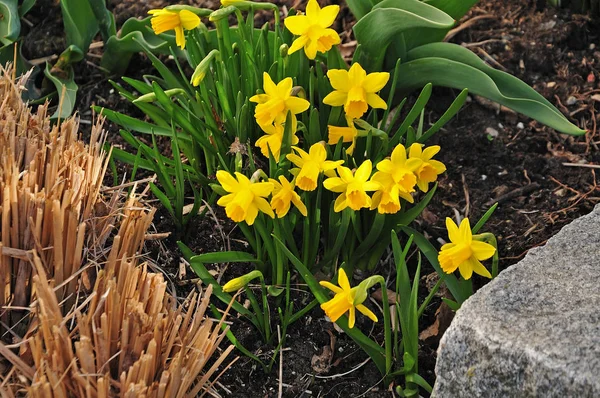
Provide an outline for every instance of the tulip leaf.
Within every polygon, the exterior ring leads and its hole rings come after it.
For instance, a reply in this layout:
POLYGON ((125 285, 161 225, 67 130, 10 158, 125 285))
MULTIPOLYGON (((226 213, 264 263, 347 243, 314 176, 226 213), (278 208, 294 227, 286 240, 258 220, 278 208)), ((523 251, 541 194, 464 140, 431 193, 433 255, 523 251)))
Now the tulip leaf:
POLYGON ((441 10, 448 14, 457 21, 462 18, 479 0, 423 0, 424 2, 441 10))
POLYGON ((461 89, 467 88, 470 93, 482 96, 532 118, 560 132, 573 135, 581 135, 586 133, 570 122, 547 100, 528 85, 512 75, 495 69, 487 65, 476 55, 469 50, 459 45, 447 43, 432 43, 414 49, 408 52, 406 62, 400 65, 400 72, 403 77, 398 84, 397 90, 406 93, 430 83, 443 86, 461 89))
POLYGON ((69 65, 65 70, 55 71, 51 70, 50 64, 47 63, 44 72, 45 76, 53 83, 56 88, 59 98, 59 104, 56 112, 52 115, 51 119, 58 119, 56 118, 64 119, 70 116, 75 106, 76 96, 78 88, 74 80, 74 73, 71 67, 69 65))
POLYGON ((446 34, 454 25, 454 21, 450 16, 434 7, 417 0, 384 0, 376 5, 366 16, 357 22, 353 29, 360 47, 355 59, 370 71, 394 68, 397 59, 405 59, 407 51, 424 44, 443 40, 446 34), (384 69, 384 59, 387 63, 384 69))
POLYGON ((0 43, 4 45, 10 44, 18 39, 20 32, 20 22, 18 8, 18 0, 0 0, 0 43))
POLYGON ((87 53, 90 43, 98 32, 98 23, 90 5, 88 1, 76 0, 61 0, 60 2, 64 27, 67 39, 67 45, 76 45, 83 53, 87 53))

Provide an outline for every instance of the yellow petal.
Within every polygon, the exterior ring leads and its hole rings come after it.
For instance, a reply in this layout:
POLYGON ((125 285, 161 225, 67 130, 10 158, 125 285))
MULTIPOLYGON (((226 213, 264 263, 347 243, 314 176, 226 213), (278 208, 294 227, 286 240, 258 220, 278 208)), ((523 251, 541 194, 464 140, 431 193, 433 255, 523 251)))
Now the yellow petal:
POLYGON ((385 101, 378 95, 373 93, 367 93, 366 97, 366 101, 372 108, 379 109, 387 109, 387 105, 385 101))
POLYGON ((315 59, 318 51, 318 41, 316 40, 311 40, 309 39, 307 43, 304 47, 304 50, 306 55, 308 59, 313 60, 315 59))
POLYGON ((305 111, 309 108, 310 104, 310 102, 304 99, 296 97, 289 97, 285 102, 286 107, 287 107, 292 114, 297 114, 301 113, 305 111))
POLYGON ((314 19, 319 18, 319 16, 321 9, 317 1, 315 0, 309 0, 309 1, 306 7, 306 13, 307 17, 311 19, 316 18, 314 19))
POLYGON ((340 268, 338 272, 338 283, 341 288, 346 291, 352 290, 350 285, 349 280, 345 271, 343 268, 340 268))
POLYGON ((423 145, 419 143, 414 143, 410 146, 409 151, 409 157, 412 158, 421 158, 422 151, 422 147, 423 145))
POLYGON ((184 29, 189 30, 195 29, 200 23, 200 19, 197 15, 192 12, 188 10, 181 10, 179 13, 179 17, 182 25, 184 29))
POLYGON ((216 174, 217 179, 225 191, 230 192, 235 192, 238 188, 239 184, 237 180, 233 176, 227 172, 223 170, 218 170, 216 174))
POLYGON ((376 316, 372 311, 362 304, 360 304, 356 306, 356 309, 366 316, 374 322, 378 322, 378 318, 376 316))
POLYGON ((320 281, 319 284, 324 287, 334 292, 335 293, 343 293, 343 289, 335 285, 330 282, 326 281, 320 281))
POLYGON ((362 84, 367 75, 366 72, 359 63, 354 63, 351 67, 348 72, 349 74, 349 78, 353 85, 357 85, 362 86, 362 84))
POLYGON ((270 96, 266 94, 258 94, 251 97, 250 97, 249 101, 252 102, 258 103, 260 104, 268 102, 270 98, 270 96))
POLYGON ((459 231, 460 239, 464 242, 470 242, 472 238, 472 234, 470 225, 469 220, 468 218, 464 218, 461 222, 460 226, 459 227, 459 231))
POLYGON ((490 258, 496 253, 496 248, 492 245, 481 241, 473 240, 471 243, 471 249, 474 255, 477 260, 485 260, 490 258))
POLYGON ((264 213, 268 215, 272 218, 274 218, 274 214, 272 209, 268 202, 263 198, 261 197, 255 197, 254 199, 254 203, 259 210, 264 213))
POLYGON ((355 308, 353 307, 352 306, 349 310, 349 315, 348 326, 349 328, 353 328, 355 324, 355 308))
POLYGON ((173 29, 175 29, 176 37, 176 43, 182 50, 185 49, 185 37, 183 29, 183 27, 179 26, 178 26, 173 29))
POLYGON ((329 178, 323 181, 323 185, 326 189, 337 193, 344 192, 346 188, 347 184, 347 183, 340 178, 336 177, 332 177, 334 178, 329 178))
POLYGON ((305 217, 307 216, 307 209, 305 205, 302 201, 300 197, 296 192, 292 192, 292 201, 301 214, 305 217))
POLYGON ((254 222, 258 214, 258 207, 256 206, 250 206, 247 210, 246 216, 244 220, 249 226, 253 225, 254 222))
POLYGON ((473 271, 479 275, 492 279, 492 276, 489 271, 485 268, 481 262, 474 258, 471 258, 470 261, 473 271))
MULTIPOLYGON (((306 16, 302 15, 296 15, 285 18, 284 23, 286 27, 292 34, 297 35, 304 35, 310 27, 310 20, 306 16)), ((287 52, 290 53, 290 51, 287 52)))
POLYGON ((345 209, 348 205, 346 199, 346 194, 342 192, 336 199, 334 203, 334 212, 339 212, 345 209))
POLYGON ((272 97, 277 95, 277 87, 267 72, 263 72, 263 86, 264 92, 268 95, 272 97))
POLYGON ((440 151, 441 147, 437 145, 436 145, 425 148, 423 151, 422 158, 424 160, 429 160, 434 156, 440 151))
POLYGON ((469 261, 465 261, 459 265, 459 271, 464 280, 468 280, 470 279, 473 273, 473 268, 470 262, 469 261))
POLYGON ((347 92, 338 91, 334 91, 329 94, 323 99, 323 103, 334 107, 341 106, 345 105, 348 95, 347 97, 347 92))
POLYGON ((270 195, 274 188, 274 187, 273 183, 269 182, 264 182, 260 183, 254 183, 250 185, 250 188, 252 192, 256 195, 260 197, 265 197, 269 195, 270 195))
POLYGON ((362 85, 365 90, 369 93, 374 93, 380 91, 387 83, 389 79, 390 74, 386 72, 378 72, 376 73, 371 73, 366 76, 364 80, 362 85))
POLYGON ((345 91, 343 92, 348 92, 350 88, 350 81, 348 75, 348 71, 341 69, 332 69, 327 72, 327 75, 330 81, 331 86, 336 90, 345 91))
POLYGON ((460 239, 459 231, 458 227, 454 221, 449 217, 447 217, 445 221, 446 221, 446 226, 448 233, 449 240, 452 242, 458 242, 460 239))
POLYGON ((359 181, 366 182, 369 178, 371 174, 372 168, 372 164, 371 160, 367 159, 362 163, 356 171, 354 175, 354 178, 359 181))
POLYGON ((308 43, 309 37, 304 35, 297 38, 297 39, 292 42, 292 44, 288 50, 288 54, 291 54, 305 47, 305 45, 308 43))
POLYGON ((406 153, 406 149, 403 144, 398 144, 393 151, 391 155, 391 159, 392 163, 398 163, 402 164, 406 162, 407 158, 406 153))
POLYGON ((332 25, 339 12, 340 8, 338 5, 331 5, 325 7, 320 10, 318 24, 324 28, 326 28, 332 25))

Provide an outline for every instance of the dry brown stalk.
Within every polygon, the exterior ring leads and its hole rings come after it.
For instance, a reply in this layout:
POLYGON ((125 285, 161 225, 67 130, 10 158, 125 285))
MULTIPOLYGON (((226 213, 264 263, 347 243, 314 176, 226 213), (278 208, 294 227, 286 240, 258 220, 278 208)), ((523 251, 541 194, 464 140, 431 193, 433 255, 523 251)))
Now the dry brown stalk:
POLYGON ((88 146, 77 139, 78 123, 74 117, 52 127, 47 116, 47 105, 40 106, 35 114, 21 102, 20 95, 25 80, 15 82, 10 69, 0 69, 0 341, 0 358, 0 397, 32 396, 38 397, 192 397, 207 393, 218 396, 213 387, 214 380, 231 365, 222 364, 234 347, 221 351, 218 347, 228 330, 223 322, 216 323, 204 315, 212 292, 210 286, 203 295, 191 294, 182 307, 169 293, 162 275, 148 272, 146 263, 137 265, 155 210, 147 207, 132 193, 124 204, 122 199, 125 186, 101 190, 109 156, 101 149, 104 138, 100 123, 95 126, 88 146))

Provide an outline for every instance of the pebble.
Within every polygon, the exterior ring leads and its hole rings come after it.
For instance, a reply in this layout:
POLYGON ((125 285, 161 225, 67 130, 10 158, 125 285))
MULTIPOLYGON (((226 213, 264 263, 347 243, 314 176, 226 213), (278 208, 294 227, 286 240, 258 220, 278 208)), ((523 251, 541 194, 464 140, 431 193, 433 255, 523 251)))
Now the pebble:
POLYGON ((485 131, 488 135, 494 138, 498 137, 499 133, 497 130, 491 127, 487 127, 485 131))
POLYGON ((571 96, 567 99, 566 104, 570 106, 572 105, 574 105, 578 102, 577 99, 573 96, 571 96))
POLYGON ((524 124, 522 122, 518 122, 520 123, 517 123, 516 127, 518 127, 516 128, 520 130, 524 129, 524 124))
POLYGON ((481 175, 481 180, 484 181, 487 179, 487 175, 481 175))
POLYGON ((498 127, 501 129, 505 128, 504 127, 502 123, 498 123, 498 127))
POLYGON ((593 43, 592 42, 589 46, 589 47, 590 50, 594 50, 596 47, 597 46, 593 43))

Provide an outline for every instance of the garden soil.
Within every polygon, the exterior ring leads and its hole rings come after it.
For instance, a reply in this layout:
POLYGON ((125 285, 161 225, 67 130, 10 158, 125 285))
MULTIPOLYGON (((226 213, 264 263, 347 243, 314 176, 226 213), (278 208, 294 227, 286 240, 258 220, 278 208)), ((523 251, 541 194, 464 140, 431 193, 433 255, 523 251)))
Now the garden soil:
MULTIPOLYGON (((437 194, 415 226, 436 243, 445 238, 444 219, 458 214, 477 220, 494 202, 500 205, 484 229, 498 237, 501 270, 519 261, 532 248, 543 244, 565 224, 590 211, 599 200, 595 165, 600 164, 596 115, 600 98, 600 49, 596 48, 600 34, 599 24, 585 16, 545 7, 545 1, 508 0, 503 2, 483 0, 461 22, 450 41, 467 46, 492 66, 515 75, 536 89, 580 127, 589 130, 586 136, 576 138, 560 134, 532 120, 472 95, 457 117, 433 138, 432 142, 443 147, 438 157, 449 169, 440 179, 437 194)), ((247 397, 276 397, 281 383, 284 396, 369 397, 389 396, 389 386, 382 384, 379 373, 363 352, 345 335, 334 328, 318 307, 286 330, 281 368, 278 356, 269 373, 243 355, 221 379, 219 388, 224 396, 247 397)), ((98 105, 143 118, 142 114, 119 97, 98 66, 102 48, 95 48, 76 69, 79 97, 77 109, 85 125, 93 120, 90 105, 98 105)), ((23 51, 27 58, 55 57, 64 47, 60 9, 53 0, 39 0, 35 10, 26 17, 32 26, 23 43, 23 51)), ((195 220, 185 240, 196 254, 226 249, 243 250, 247 247, 235 225, 215 206, 203 219, 195 220)), ((149 244, 149 255, 171 282, 172 290, 181 298, 197 286, 193 271, 182 264, 181 255, 176 249, 176 235, 149 244)), ((442 316, 435 317, 441 300, 437 299, 428 309, 420 326, 426 332, 420 348, 419 373, 430 382, 434 382, 435 349, 450 316, 442 307, 442 316)), ((160 0, 110 0, 119 25, 128 18, 144 15, 148 9, 160 7, 170 3, 160 0)), ((232 318, 232 329, 245 347, 267 362, 275 346, 263 346, 256 334, 243 320, 232 318)), ((456 90, 435 88, 424 122, 433 123, 458 94, 456 90)), ((350 55, 354 44, 351 30, 353 18, 343 5, 335 27, 342 35, 345 51, 350 55)), ((146 57, 137 55, 125 75, 138 78, 153 71, 146 57)), ((156 233, 173 232, 174 228, 165 210, 160 207, 153 225, 156 233)), ((213 271, 225 281, 250 270, 250 266, 219 266, 213 271)), ((378 341, 384 340, 381 328, 359 317, 356 325, 378 341)), ((294 309, 300 309, 310 301, 310 297, 299 288, 293 293, 294 309)), ((109 142, 122 147, 117 127, 108 123, 109 142)), ((391 275, 391 262, 383 262, 377 271, 385 276, 391 275)), ((189 4, 215 8, 215 1, 188 1, 189 4)), ((432 278, 423 277, 421 291, 425 296, 432 278)), ((119 165, 117 178, 120 182, 129 168, 119 165)), ((289 8, 305 3, 299 1, 279 2, 289 8)), ((268 15, 262 15, 259 23, 268 22, 268 15)), ((486 282, 475 278, 476 286, 486 282)), ((370 306, 381 305, 375 301, 370 306)))

